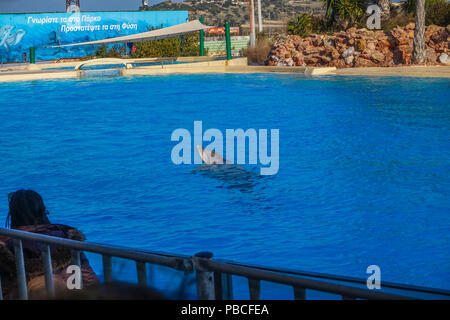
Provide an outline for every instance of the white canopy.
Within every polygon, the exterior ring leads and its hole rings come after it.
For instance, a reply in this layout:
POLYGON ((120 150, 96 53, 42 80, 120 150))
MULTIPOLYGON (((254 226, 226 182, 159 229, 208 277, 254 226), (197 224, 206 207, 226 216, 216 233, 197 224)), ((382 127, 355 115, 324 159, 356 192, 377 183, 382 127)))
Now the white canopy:
POLYGON ((198 20, 188 22, 164 28, 146 32, 140 33, 124 36, 100 40, 85 42, 53 46, 51 47, 64 47, 71 46, 92 45, 103 44, 136 42, 152 40, 157 40, 172 37, 197 31, 202 30, 209 28, 209 27, 203 24, 198 20))

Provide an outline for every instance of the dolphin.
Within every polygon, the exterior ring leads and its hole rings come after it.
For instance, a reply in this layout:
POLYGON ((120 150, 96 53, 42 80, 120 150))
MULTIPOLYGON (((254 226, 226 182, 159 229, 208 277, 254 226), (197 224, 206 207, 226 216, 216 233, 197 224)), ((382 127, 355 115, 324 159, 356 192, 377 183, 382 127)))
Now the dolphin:
POLYGON ((192 172, 195 173, 199 172, 206 176, 220 181, 226 185, 230 189, 239 189, 244 192, 250 192, 254 184, 256 179, 260 178, 260 176, 252 172, 247 171, 244 167, 234 165, 232 162, 228 161, 221 155, 213 150, 205 149, 198 145, 197 144, 196 149, 200 156, 204 164, 203 164, 192 172))
POLYGON ((196 149, 204 163, 208 165, 221 164, 231 164, 231 162, 226 161, 223 157, 223 156, 213 150, 205 149, 198 145, 197 144, 196 149))

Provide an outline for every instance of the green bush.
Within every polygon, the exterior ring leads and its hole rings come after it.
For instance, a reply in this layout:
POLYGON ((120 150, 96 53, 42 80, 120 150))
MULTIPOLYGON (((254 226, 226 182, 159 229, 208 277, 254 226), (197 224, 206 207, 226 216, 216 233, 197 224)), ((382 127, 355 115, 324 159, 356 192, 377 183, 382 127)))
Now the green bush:
POLYGON ((96 49, 96 56, 100 58, 104 58, 108 57, 108 50, 106 45, 104 44, 100 46, 96 49))
MULTIPOLYGON (((191 56, 197 56, 200 54, 199 35, 198 31, 193 33, 188 34, 178 37, 170 38, 159 40, 139 42, 134 43, 135 51, 131 53, 131 57, 135 58, 158 57, 168 57, 191 56)), ((127 55, 127 51, 125 45, 118 45, 108 49, 108 46, 103 44, 96 49, 96 56, 100 58, 113 57, 119 58, 127 55)), ((156 29, 153 27, 148 27, 149 32, 156 29)))
POLYGON ((298 35, 302 37, 305 37, 313 33, 319 33, 329 31, 328 23, 323 19, 319 17, 303 13, 289 20, 287 24, 287 33, 289 34, 298 35))
POLYGON ((249 63, 257 63, 262 64, 266 61, 272 45, 271 41, 265 35, 260 33, 257 37, 256 42, 254 47, 250 47, 250 46, 247 48, 242 50, 242 52, 243 56, 247 57, 249 63))
POLYGON ((200 51, 199 42, 199 36, 197 32, 181 36, 183 37, 169 38, 160 40, 140 42, 134 44, 136 51, 132 55, 133 58, 158 57, 167 57, 190 56, 198 56, 200 51))
POLYGON ((429 25, 433 24, 443 26, 447 26, 450 22, 450 2, 443 0, 426 0, 425 8, 426 10, 426 24, 429 25))
POLYGON ((348 22, 353 25, 357 23, 364 16, 366 8, 366 0, 320 0, 323 2, 326 9, 326 16, 330 22, 336 22, 339 18, 348 22))
MULTIPOLYGON (((425 23, 427 25, 436 24, 434 25, 447 26, 450 22, 450 3, 446 0, 426 0, 425 3, 426 19, 425 23)), ((407 11, 415 14, 416 6, 416 0, 408 0, 407 5, 407 11)))
POLYGON ((310 15, 303 13, 289 20, 287 24, 287 32, 288 34, 297 35, 304 37, 308 36, 312 31, 312 20, 310 15))
POLYGON ((407 25, 410 23, 414 23, 415 21, 413 14, 409 13, 405 13, 403 12, 396 15, 392 15, 392 13, 389 19, 382 21, 382 25, 381 25, 383 30, 389 31, 393 29, 398 26, 402 27, 407 25))
POLYGON ((108 48, 105 44, 100 45, 96 50, 96 56, 99 58, 105 58, 109 57, 120 58, 126 55, 126 49, 125 45, 116 45, 109 49, 108 48))

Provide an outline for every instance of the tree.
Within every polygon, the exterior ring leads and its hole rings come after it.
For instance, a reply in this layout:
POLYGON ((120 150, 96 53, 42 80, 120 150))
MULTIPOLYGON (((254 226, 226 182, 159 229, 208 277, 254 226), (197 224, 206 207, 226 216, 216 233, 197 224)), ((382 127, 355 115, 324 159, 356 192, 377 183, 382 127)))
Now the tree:
POLYGON ((392 1, 393 0, 378 0, 378 5, 381 9, 381 16, 382 20, 386 20, 390 18, 390 9, 392 1))
MULTIPOLYGON (((433 24, 445 27, 450 24, 450 2, 446 0, 425 0, 425 24, 429 25, 433 24)), ((417 4, 416 0, 407 0, 407 11, 415 14, 417 4)))
POLYGON ((326 15, 327 19, 331 22, 336 22, 339 18, 353 25, 363 16, 366 10, 366 0, 321 0, 324 4, 326 11, 326 15))
POLYGON ((412 63, 417 64, 425 62, 426 55, 425 54, 425 0, 417 0, 416 5, 416 15, 414 36, 412 58, 412 63))

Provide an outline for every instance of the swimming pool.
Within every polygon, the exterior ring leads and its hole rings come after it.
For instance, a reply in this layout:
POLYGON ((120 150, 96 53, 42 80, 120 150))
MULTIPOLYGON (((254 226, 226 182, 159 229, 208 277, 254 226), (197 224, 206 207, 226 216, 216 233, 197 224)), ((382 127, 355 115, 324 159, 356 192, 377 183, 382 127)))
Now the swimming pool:
POLYGON ((190 254, 206 250, 214 252, 215 257, 266 265, 366 278, 367 265, 380 265, 383 280, 450 289, 450 196, 450 84, 448 79, 345 77, 328 76, 309 78, 302 75, 247 74, 212 74, 129 77, 92 77, 79 80, 38 81, 0 84, 0 195, 4 194, 1 217, 6 218, 8 193, 19 188, 33 188, 44 196, 52 221, 77 226, 84 232, 89 240, 175 253, 190 254), (195 120, 202 121, 204 129, 215 128, 224 131, 229 128, 280 129, 280 165, 278 174, 249 180, 224 179, 195 170, 199 165, 174 165, 171 160, 173 130, 180 128, 192 129, 195 120))

